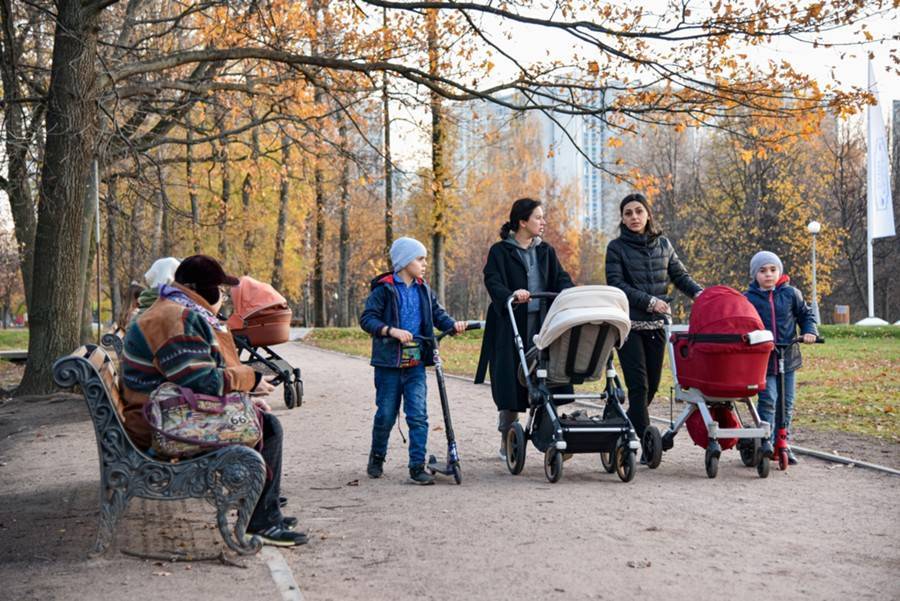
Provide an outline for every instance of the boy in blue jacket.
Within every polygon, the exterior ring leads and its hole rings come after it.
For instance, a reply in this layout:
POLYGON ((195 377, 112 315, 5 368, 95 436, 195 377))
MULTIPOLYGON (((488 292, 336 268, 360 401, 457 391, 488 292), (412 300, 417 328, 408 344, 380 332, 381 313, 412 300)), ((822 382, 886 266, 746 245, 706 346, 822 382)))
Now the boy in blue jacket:
MULTIPOLYGON (((783 265, 778 256, 771 252, 761 251, 754 255, 750 263, 751 282, 745 295, 755 307, 767 329, 772 332, 776 343, 793 340, 799 325, 803 343, 814 343, 818 334, 814 314, 804 301, 800 290, 789 285, 789 277, 783 274, 783 265)), ((761 419, 774 425, 771 439, 782 426, 779 414, 776 410, 778 392, 776 376, 778 366, 774 351, 768 365, 765 390, 759 393, 757 410, 761 419)), ((802 365, 802 359, 798 344, 794 344, 784 350, 785 408, 785 426, 789 434, 796 388, 795 373, 802 365)), ((789 449, 789 464, 797 464, 797 459, 789 449)))
POLYGON ((372 280, 371 291, 359 320, 361 328, 372 336, 371 364, 375 371, 376 401, 377 409, 374 418, 371 449, 367 469, 370 478, 382 477, 390 432, 397 419, 402 397, 409 433, 409 472, 412 483, 427 485, 435 482, 424 466, 428 431, 426 400, 427 396, 425 366, 433 364, 433 348, 431 340, 435 326, 442 331, 453 329, 458 332, 465 330, 466 324, 452 319, 438 302, 433 292, 424 280, 427 251, 423 244, 413 238, 403 237, 395 241, 389 250, 394 272, 382 274, 372 280))

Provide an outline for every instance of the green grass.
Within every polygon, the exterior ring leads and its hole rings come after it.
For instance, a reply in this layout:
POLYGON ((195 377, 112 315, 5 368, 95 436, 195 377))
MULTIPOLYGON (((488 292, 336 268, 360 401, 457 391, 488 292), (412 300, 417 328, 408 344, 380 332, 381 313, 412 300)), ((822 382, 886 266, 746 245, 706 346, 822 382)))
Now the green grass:
POLYGON ((19 350, 28 348, 28 330, 24 328, 12 328, 10 329, 0 329, 0 350, 19 350))
MULTIPOLYGON (((795 409, 795 422, 798 426, 824 430, 848 432, 874 436, 900 444, 900 426, 897 415, 900 410, 900 327, 890 326, 875 328, 848 326, 821 326, 827 344, 803 346, 804 366, 798 373, 795 409)), ((471 377, 476 369, 481 341, 482 331, 475 331, 443 340, 441 348, 446 372, 471 377)), ((313 330, 305 341, 320 347, 360 356, 369 356, 371 345, 369 336, 357 328, 327 328, 313 330)), ((673 383, 667 357, 658 394, 667 397, 673 383)))

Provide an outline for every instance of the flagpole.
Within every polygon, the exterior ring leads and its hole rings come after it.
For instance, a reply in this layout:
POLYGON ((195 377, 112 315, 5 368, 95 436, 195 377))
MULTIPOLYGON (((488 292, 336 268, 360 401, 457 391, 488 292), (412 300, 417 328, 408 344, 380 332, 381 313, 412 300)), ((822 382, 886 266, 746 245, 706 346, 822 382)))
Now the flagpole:
MULTIPOLYGON (((872 109, 870 105, 866 111, 867 119, 867 219, 867 240, 866 244, 867 254, 867 268, 868 318, 874 318, 874 279, 873 256, 873 242, 874 204, 871 200, 875 184, 874 169, 874 153, 872 147, 874 142, 871 138, 871 131, 872 109)), ((874 85, 871 69, 867 69, 868 75, 868 84, 867 89, 871 92, 874 85)))

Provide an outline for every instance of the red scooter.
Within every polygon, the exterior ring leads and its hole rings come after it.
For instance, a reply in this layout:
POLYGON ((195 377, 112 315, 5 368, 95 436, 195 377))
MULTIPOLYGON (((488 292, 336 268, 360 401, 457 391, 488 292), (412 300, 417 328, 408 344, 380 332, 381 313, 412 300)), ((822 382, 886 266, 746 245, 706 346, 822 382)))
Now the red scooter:
MULTIPOLYGON (((781 426, 776 432, 775 445, 773 453, 778 462, 779 469, 785 472, 788 468, 789 457, 788 432, 786 426, 785 388, 784 367, 784 350, 794 344, 802 342, 802 338, 795 338, 789 342, 775 344, 775 349, 777 360, 777 375, 778 397, 776 403, 776 408, 781 426)), ((823 338, 817 337, 815 343, 820 344, 826 342, 823 338)))

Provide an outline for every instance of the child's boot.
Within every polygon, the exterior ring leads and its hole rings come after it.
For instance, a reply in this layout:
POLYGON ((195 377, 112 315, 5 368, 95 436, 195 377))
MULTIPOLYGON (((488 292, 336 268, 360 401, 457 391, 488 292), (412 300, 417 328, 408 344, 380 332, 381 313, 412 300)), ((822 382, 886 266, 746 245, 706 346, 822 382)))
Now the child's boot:
POLYGON ((385 460, 385 455, 380 455, 372 451, 370 454, 367 469, 367 473, 370 478, 380 478, 383 474, 383 464, 385 460))
POLYGON ((428 473, 423 466, 409 467, 410 475, 410 482, 421 485, 432 485, 435 481, 434 477, 428 473))

